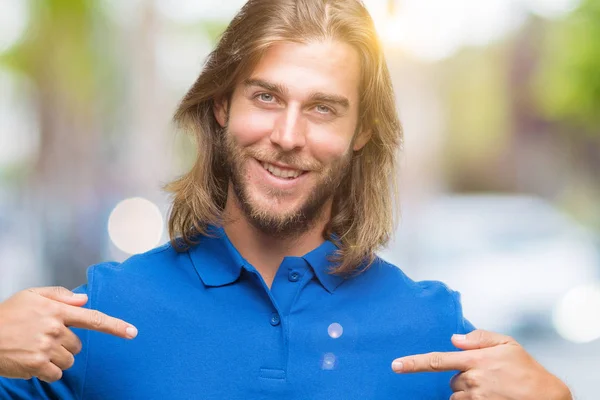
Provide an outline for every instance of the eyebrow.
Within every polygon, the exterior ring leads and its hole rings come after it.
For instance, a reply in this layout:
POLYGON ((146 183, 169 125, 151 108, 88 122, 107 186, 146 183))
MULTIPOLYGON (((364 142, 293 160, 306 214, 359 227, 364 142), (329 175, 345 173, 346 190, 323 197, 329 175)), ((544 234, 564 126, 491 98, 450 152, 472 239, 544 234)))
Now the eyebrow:
POLYGON ((280 95, 284 95, 288 93, 287 89, 283 85, 266 81, 259 79, 246 79, 244 82, 246 88, 252 86, 256 86, 264 88, 264 89, 275 93, 280 95))
POLYGON ((310 99, 313 102, 335 104, 345 109, 348 109, 350 105, 349 101, 346 97, 337 95, 329 94, 318 92, 311 94, 310 99))
MULTIPOLYGON (((350 108, 350 102, 346 97, 338 95, 319 92, 314 92, 309 97, 310 102, 320 102, 324 103, 335 104, 345 109, 350 108)), ((261 79, 248 79, 244 81, 245 87, 257 86, 279 95, 285 95, 289 92, 283 85, 266 81, 261 79)))

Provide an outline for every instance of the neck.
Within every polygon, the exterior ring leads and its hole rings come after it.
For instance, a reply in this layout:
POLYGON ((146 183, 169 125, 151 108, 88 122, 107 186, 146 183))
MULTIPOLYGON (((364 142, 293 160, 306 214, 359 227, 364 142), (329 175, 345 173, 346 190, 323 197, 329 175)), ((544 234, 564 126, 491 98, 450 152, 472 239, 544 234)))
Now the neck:
POLYGON ((310 229, 299 235, 289 236, 265 233, 257 228, 250 222, 241 209, 235 196, 230 186, 224 212, 224 229, 230 241, 245 259, 256 268, 269 288, 270 288, 276 273, 284 257, 289 256, 295 256, 300 257, 321 245, 324 241, 323 232, 330 216, 331 202, 327 203, 321 217, 311 225, 310 229))

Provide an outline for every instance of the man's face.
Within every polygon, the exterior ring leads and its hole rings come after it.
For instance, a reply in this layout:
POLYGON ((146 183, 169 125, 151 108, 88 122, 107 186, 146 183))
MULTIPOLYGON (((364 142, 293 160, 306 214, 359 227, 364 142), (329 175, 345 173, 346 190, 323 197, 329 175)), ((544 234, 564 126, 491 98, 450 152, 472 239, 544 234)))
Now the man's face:
POLYGON ((282 43, 272 46, 263 57, 248 79, 236 86, 229 103, 216 106, 215 114, 220 124, 226 128, 226 153, 233 191, 243 212, 252 224, 264 232, 271 234, 299 234, 305 232, 331 204, 330 200, 349 167, 353 152, 365 144, 367 135, 357 132, 360 70, 358 54, 350 45, 334 41, 304 44, 282 43))

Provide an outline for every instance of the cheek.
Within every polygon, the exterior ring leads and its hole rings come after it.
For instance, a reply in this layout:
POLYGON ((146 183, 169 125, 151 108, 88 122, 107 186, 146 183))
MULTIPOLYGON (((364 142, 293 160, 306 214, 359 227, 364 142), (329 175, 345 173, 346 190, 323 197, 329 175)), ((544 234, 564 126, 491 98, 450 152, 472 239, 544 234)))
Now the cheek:
POLYGON ((321 132, 311 136, 309 141, 311 149, 311 153, 314 157, 325 165, 326 165, 343 157, 349 150, 351 139, 350 137, 346 137, 335 133, 329 132, 327 133, 321 132))
POLYGON ((228 127, 229 132, 235 139, 237 144, 243 147, 248 146, 260 141, 265 137, 269 136, 272 130, 273 124, 273 117, 267 113, 257 112, 245 107, 239 106, 231 109, 228 127))

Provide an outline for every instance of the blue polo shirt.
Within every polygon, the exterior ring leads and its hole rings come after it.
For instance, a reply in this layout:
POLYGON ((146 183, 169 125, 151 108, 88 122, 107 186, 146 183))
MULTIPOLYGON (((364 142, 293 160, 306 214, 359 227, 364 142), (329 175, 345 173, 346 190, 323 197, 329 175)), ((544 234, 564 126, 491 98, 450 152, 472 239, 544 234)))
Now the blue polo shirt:
POLYGON ((88 269, 88 283, 75 291, 89 295, 87 306, 132 323, 140 330, 137 338, 129 341, 98 332, 75 329, 83 344, 83 350, 60 381, 50 384, 35 379, 27 380, 0 379, 0 399, 120 400, 177 399, 419 399, 448 399, 451 394, 449 383, 452 373, 394 374, 391 369, 392 360, 401 356, 434 351, 456 351, 450 342, 451 334, 470 332, 473 328, 463 317, 458 294, 441 283, 432 281, 414 282, 398 268, 379 259, 365 272, 350 278, 330 275, 328 257, 336 248, 329 240, 303 257, 285 257, 269 290, 255 268, 243 258, 219 227, 213 237, 201 237, 198 245, 180 254, 168 244, 120 263, 103 263, 88 269))

